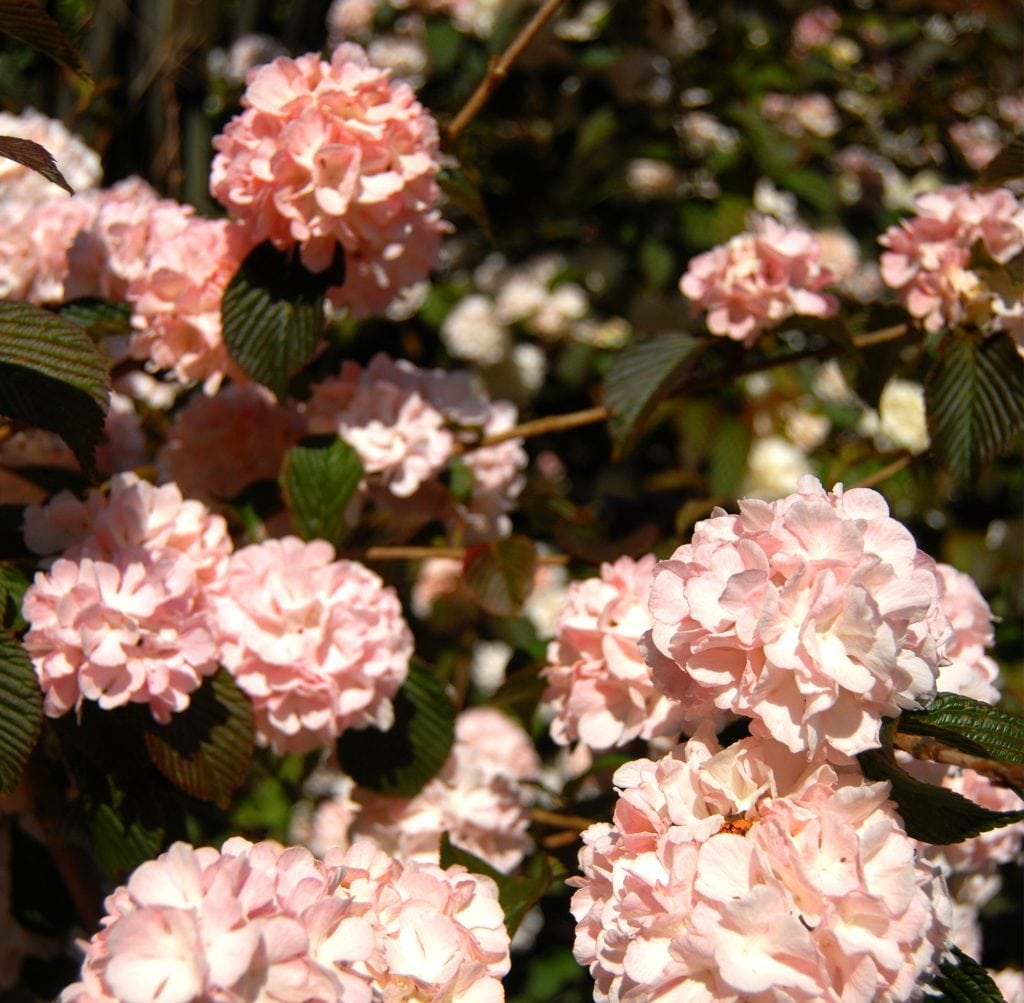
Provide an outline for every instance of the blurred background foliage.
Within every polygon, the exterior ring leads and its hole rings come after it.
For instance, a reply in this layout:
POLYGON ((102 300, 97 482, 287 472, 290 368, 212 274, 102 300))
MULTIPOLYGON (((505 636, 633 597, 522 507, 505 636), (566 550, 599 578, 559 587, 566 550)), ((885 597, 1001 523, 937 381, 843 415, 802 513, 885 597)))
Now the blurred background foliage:
MULTIPOLYGON (((956 141, 957 126, 985 120, 981 136, 996 148, 1011 140, 1024 115, 1000 110, 1021 92, 1022 20, 1018 3, 864 1, 838 6, 842 24, 828 44, 801 52, 793 47, 792 26, 807 5, 794 2, 568 0, 461 138, 450 147, 448 219, 455 225, 443 265, 419 310, 401 319, 338 321, 324 369, 342 356, 365 360, 381 349, 423 365, 463 366, 439 333, 453 306, 478 288, 494 253, 510 268, 555 253, 549 288, 571 285, 584 293, 588 326, 538 334, 526 321, 510 325, 516 341, 538 345, 546 374, 537 389, 510 386, 499 368, 484 373, 496 397, 512 393, 526 419, 592 407, 616 352, 631 339, 701 328, 677 290, 688 260, 746 228, 747 212, 779 198, 810 229, 845 231, 866 263, 878 259, 877 235, 910 212, 915 191, 977 179, 976 142, 956 141), (776 95, 826 97, 816 113, 792 116, 776 95)), ((928 338, 909 337, 842 360, 842 373, 861 399, 823 392, 821 356, 731 379, 662 403, 631 449, 618 459, 602 426, 545 434, 527 442, 533 463, 515 529, 572 556, 572 575, 592 574, 601 559, 653 550, 666 557, 715 504, 729 505, 750 486, 750 447, 768 435, 797 440, 795 415, 814 415, 822 432, 805 452, 806 466, 828 485, 871 478, 906 456, 865 433, 864 415, 890 376, 922 382, 933 350, 928 338)), ((11 112, 32 105, 78 132, 103 158, 106 185, 138 173, 165 194, 217 214, 207 189, 212 138, 236 111, 244 76, 237 69, 257 33, 292 55, 326 49, 327 0, 59 0, 46 6, 82 52, 94 78, 87 84, 10 38, 0 38, 0 106, 11 112)), ((998 617, 995 654, 1005 672, 1005 705, 1023 711, 1024 491, 1019 444, 969 483, 955 484, 924 452, 876 484, 926 552, 973 575, 998 617)), ((530 13, 511 2, 485 39, 461 30, 442 14, 414 15, 382 4, 375 13, 375 36, 415 33, 424 56, 412 74, 420 99, 445 125, 530 13)), ((511 668, 526 678, 543 662, 543 637, 528 617, 505 621, 452 601, 414 624, 418 655, 465 691, 471 648, 478 639, 501 639, 513 649, 511 668)), ((250 780, 230 813, 182 814, 180 834, 201 842, 235 831, 284 839, 309 763, 257 754, 250 780)), ((514 1002, 585 999, 590 981, 565 949, 573 937, 567 890, 544 899, 545 932, 527 960, 516 961, 508 987, 514 1002)), ((49 933, 70 922, 73 909, 34 842, 19 835, 13 893, 14 912, 49 933)), ((1019 869, 986 913, 986 965, 997 968, 1018 957, 1022 936, 1019 869)), ((864 294, 844 289, 842 314, 864 331, 906 320, 885 291, 864 294)), ((785 328, 763 341, 762 358, 823 347, 811 329, 785 328)), ((31 961, 25 984, 60 988, 74 971, 31 961)), ((413 572, 394 564, 382 569, 409 599, 413 572)), ((721 350, 739 374, 749 365, 751 354, 729 345, 721 350)), ((556 849, 567 871, 574 869, 575 843, 556 849)), ((598 799, 583 810, 597 819, 609 806, 598 799)), ((537 687, 521 696, 527 710, 536 702, 537 687)))

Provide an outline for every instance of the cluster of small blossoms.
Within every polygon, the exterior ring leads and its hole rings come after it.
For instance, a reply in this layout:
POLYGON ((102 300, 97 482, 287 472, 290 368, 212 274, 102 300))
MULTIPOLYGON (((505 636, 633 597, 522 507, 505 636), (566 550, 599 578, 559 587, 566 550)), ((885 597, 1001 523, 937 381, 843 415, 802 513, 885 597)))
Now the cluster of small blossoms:
POLYGON ((507 534, 511 527, 508 515, 525 483, 526 454, 520 439, 513 438, 490 446, 469 449, 459 459, 472 476, 472 487, 458 499, 438 479, 458 451, 480 437, 508 430, 516 424, 517 409, 507 401, 492 402, 468 373, 421 369, 378 353, 365 368, 348 360, 339 375, 314 386, 304 412, 310 433, 337 434, 357 451, 365 472, 360 497, 383 507, 398 524, 420 525, 438 518, 476 538, 507 534))
POLYGON ((364 49, 352 42, 337 47, 328 63, 311 53, 294 60, 282 57, 252 71, 242 101, 244 109, 213 142, 217 152, 211 168, 210 191, 243 226, 254 243, 269 239, 280 251, 298 247, 302 262, 313 273, 330 268, 339 245, 345 253, 345 284, 328 291, 331 302, 361 317, 384 309, 402 289, 426 277, 435 262, 445 228, 438 209, 438 131, 434 119, 420 106, 408 84, 392 82, 387 72, 372 65, 364 49))
POLYGON ((330 853, 322 863, 301 847, 285 848, 273 842, 252 843, 235 836, 218 850, 178 842, 156 860, 144 863, 108 897, 101 930, 81 946, 85 952, 80 981, 64 989, 59 1003, 184 1003, 207 998, 239 1003, 274 1000, 286 1003, 368 1003, 372 1000, 502 999, 500 979, 509 969, 509 943, 494 882, 462 868, 400 863, 366 843, 330 853))
POLYGON ((771 218, 763 218, 757 221, 752 231, 737 235, 726 244, 693 258, 680 281, 680 290, 692 301, 694 310, 707 310, 707 327, 712 333, 751 345, 767 329, 794 315, 826 317, 834 315, 839 307, 836 298, 820 291, 833 280, 831 272, 820 264, 820 245, 812 233, 796 228, 790 228, 771 218))
POLYGON ((845 769, 792 754, 777 742, 748 737, 722 751, 706 725, 692 739, 657 762, 642 759, 619 768, 613 780, 621 794, 611 824, 596 824, 584 833, 572 910, 577 922, 575 956, 595 977, 595 1001, 620 1001, 671 998, 763 1003, 779 999, 824 1003, 866 1003, 911 999, 918 977, 932 967, 943 951, 952 912, 939 869, 915 858, 915 850, 888 796, 888 783, 866 783, 855 767, 845 769))
POLYGON ((533 794, 529 784, 536 782, 540 773, 540 761, 528 735, 506 716, 493 708, 481 707, 464 710, 457 719, 455 742, 443 768, 415 797, 408 799, 389 797, 352 785, 346 777, 331 780, 331 796, 318 804, 307 824, 295 831, 318 853, 332 846, 347 846, 351 840, 368 839, 400 860, 439 863, 442 834, 447 833, 453 845, 473 854, 504 874, 513 870, 534 847, 527 830, 533 794))
POLYGON ((783 132, 792 137, 799 138, 809 134, 816 137, 830 137, 839 130, 841 124, 837 111, 829 98, 823 94, 812 93, 795 96, 771 91, 763 96, 761 110, 766 121, 775 123, 783 132))
POLYGON ((650 605, 655 625, 642 641, 657 685, 668 695, 683 702, 690 717, 722 709, 751 718, 752 733, 778 740, 794 752, 818 753, 819 748, 842 759, 879 745, 880 718, 928 704, 936 692, 936 677, 951 630, 940 603, 941 583, 933 561, 918 550, 911 533, 890 517, 882 495, 867 489, 825 491, 813 477, 803 477, 797 493, 774 502, 743 499, 738 516, 719 510, 696 527, 692 540, 655 569, 650 605))
POLYGON ((44 693, 46 713, 55 718, 91 699, 107 710, 131 702, 148 704, 155 720, 165 723, 185 707, 205 676, 224 666, 253 701, 259 741, 280 751, 305 752, 331 742, 344 728, 391 723, 391 698, 405 679, 413 642, 396 595, 375 574, 356 562, 334 560, 333 548, 324 541, 272 540, 234 552, 224 519, 196 500, 185 500, 174 483, 156 488, 129 473, 113 478, 108 496, 93 491, 82 501, 63 491, 46 506, 30 506, 25 515, 25 543, 39 554, 63 553, 26 591, 22 610, 30 626, 24 640, 44 693))
POLYGON ((648 603, 656 557, 648 555, 636 561, 624 556, 612 564, 602 564, 599 577, 570 583, 566 603, 557 620, 554 639, 547 648, 547 665, 542 673, 548 684, 542 698, 541 712, 551 716, 550 731, 555 742, 563 746, 578 741, 597 751, 622 745, 637 737, 647 739, 680 734, 687 722, 683 705, 666 697, 656 686, 638 647, 639 640, 653 625, 648 603))
POLYGON ((1024 305, 1019 288, 997 270, 975 266, 973 256, 979 245, 995 264, 1005 266, 1024 250, 1024 205, 1010 190, 973 191, 962 185, 918 196, 915 202, 916 215, 887 230, 878 240, 885 249, 880 260, 882 278, 897 294, 909 313, 929 332, 966 323, 988 331, 1006 330, 1016 341, 1020 352, 1024 353, 1024 305))

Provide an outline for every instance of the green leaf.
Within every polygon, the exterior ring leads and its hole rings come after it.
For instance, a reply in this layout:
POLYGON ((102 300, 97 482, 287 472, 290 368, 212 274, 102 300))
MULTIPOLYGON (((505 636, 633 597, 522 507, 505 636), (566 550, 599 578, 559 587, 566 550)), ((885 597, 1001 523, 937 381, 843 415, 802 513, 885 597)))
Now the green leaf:
POLYGON ((499 903, 504 913, 505 926, 510 937, 514 936, 524 916, 543 896, 550 888, 556 876, 550 860, 544 853, 533 854, 514 874, 504 874, 474 855, 453 844, 445 831, 441 841, 440 864, 444 869, 457 864, 465 867, 469 872, 491 878, 498 887, 499 903))
POLYGON ((527 729, 538 705, 548 683, 540 674, 541 664, 534 663, 509 674, 500 688, 489 700, 488 704, 513 713, 527 729))
POLYGON ((943 958, 939 966, 939 974, 930 980, 926 999, 938 1003, 1005 1003, 1005 999, 987 971, 976 961, 954 945, 943 958))
POLYGON ((223 668, 214 675, 205 680, 200 688, 192 694, 189 707, 184 711, 174 714, 165 726, 149 720, 145 727, 145 743, 153 763, 171 783, 193 797, 212 802, 227 810, 232 796, 245 778, 253 751, 255 733, 251 702, 223 668))
POLYGON ((889 722, 882 728, 883 748, 870 750, 859 755, 858 759, 865 776, 872 781, 891 781, 890 798, 896 803, 908 834, 915 839, 938 845, 948 845, 1024 819, 1024 811, 998 812, 987 809, 950 790, 920 781, 903 770, 895 760, 891 746, 894 722, 889 722))
POLYGON ((88 81, 91 77, 82 58, 68 40, 55 20, 34 0, 0 0, 0 31, 14 37, 46 55, 88 81))
POLYGON ((633 343, 618 354, 606 374, 604 385, 604 403, 612 413, 609 424, 615 455, 620 458, 657 404, 676 390, 685 381, 695 360, 706 346, 706 341, 682 333, 633 343))
POLYGON ((9 634, 0 634, 0 795, 9 794, 17 787, 25 765, 39 737, 43 715, 43 698, 31 660, 19 642, 9 634))
POLYGON ((532 588, 538 560, 536 545, 524 536, 514 535, 493 542, 479 544, 469 548, 464 557, 463 572, 466 587, 483 609, 492 615, 502 617, 515 616, 532 588))
POLYGON ((709 464, 708 481, 712 494, 719 496, 737 497, 745 473, 751 444, 751 431, 748 423, 739 417, 726 415, 716 430, 709 464))
POLYGON ((0 136, 0 157, 10 160, 27 167, 41 175, 52 183, 62 188, 70 194, 75 193, 57 166, 51 154, 40 144, 27 139, 11 136, 0 136))
POLYGON ((267 241, 251 251, 229 283, 223 297, 221 309, 223 336, 230 354, 247 375, 270 388, 279 399, 285 396, 288 381, 313 355, 322 333, 324 295, 327 289, 342 285, 345 277, 344 251, 338 246, 333 264, 322 273, 311 273, 301 263, 297 254, 287 255, 277 250, 267 241))
POLYGON ((973 755, 980 755, 1024 766, 1024 719, 985 703, 956 694, 941 692, 926 710, 903 713, 898 720, 898 730, 905 733, 930 736, 940 739, 943 743, 973 755))
POLYGON ((60 305, 57 309, 58 314, 76 324, 86 331, 94 342, 115 335, 131 335, 131 305, 100 298, 80 298, 60 305))
POLYGON ((9 562, 0 562, 0 626, 5 630, 20 630, 25 624, 21 611, 23 597, 30 581, 17 565, 9 562))
POLYGON ((490 243, 494 244, 495 240, 485 202, 478 186, 471 181, 464 170, 455 168, 443 168, 437 176, 438 184, 449 202, 463 211, 481 231, 490 243))
POLYGON ((943 339, 938 356, 925 385, 928 425, 934 451, 939 461, 954 477, 963 482, 974 479, 982 465, 1008 446, 1012 438, 1024 425, 1024 377, 1021 360, 1010 337, 1000 332, 986 338, 955 330, 943 339))
POLYGON ((305 540, 325 539, 337 547, 346 534, 345 511, 363 476, 363 467, 355 450, 340 438, 335 437, 328 440, 310 440, 289 450, 284 459, 280 483, 299 535, 305 540))
POLYGON ((112 780, 106 792, 99 791, 83 794, 75 809, 85 821, 93 852, 106 872, 116 878, 134 869, 140 864, 157 856, 163 847, 166 830, 160 804, 153 789, 139 788, 128 791, 121 789, 112 780))
POLYGON ((415 796, 444 765, 454 740, 454 710, 442 684, 431 672, 418 666, 412 666, 405 684, 394 698, 394 723, 387 732, 373 728, 346 731, 338 740, 337 748, 340 767, 361 785, 389 796, 408 798, 415 796))

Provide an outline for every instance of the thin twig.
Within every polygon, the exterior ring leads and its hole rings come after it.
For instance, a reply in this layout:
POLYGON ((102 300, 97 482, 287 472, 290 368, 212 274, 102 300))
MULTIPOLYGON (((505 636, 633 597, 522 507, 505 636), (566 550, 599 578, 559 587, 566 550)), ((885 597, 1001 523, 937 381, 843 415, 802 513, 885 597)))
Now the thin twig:
POLYGON ((611 415, 610 408, 599 406, 584 410, 557 415, 547 416, 522 423, 506 430, 487 435, 467 449, 468 451, 490 446, 515 438, 529 438, 597 423, 607 420, 611 415))
POLYGON ((586 829, 593 825, 595 820, 579 816, 551 811, 534 807, 531 811, 531 818, 540 824, 563 829, 572 829, 578 832, 586 829))
MULTIPOLYGON (((467 548, 459 547, 394 545, 396 546, 371 546, 362 551, 345 552, 342 556, 368 561, 416 560, 436 558, 447 558, 463 561, 467 548)), ((565 554, 539 553, 537 557, 538 563, 544 565, 564 565, 569 563, 570 557, 565 554)))
POLYGON ((563 0, 547 0, 520 32, 505 51, 490 63, 486 74, 471 96, 445 129, 446 140, 450 144, 454 143, 483 107, 491 95, 505 79, 512 65, 555 12, 563 0))
POLYGON ((986 776, 1004 785, 1020 789, 1024 786, 1024 767, 1020 764, 968 754, 945 744, 933 738, 897 732, 893 740, 894 747, 908 753, 917 759, 952 765, 973 770, 986 776))
POLYGON ((887 480, 910 465, 913 460, 913 454, 905 453, 889 464, 849 486, 853 488, 870 488, 887 480))

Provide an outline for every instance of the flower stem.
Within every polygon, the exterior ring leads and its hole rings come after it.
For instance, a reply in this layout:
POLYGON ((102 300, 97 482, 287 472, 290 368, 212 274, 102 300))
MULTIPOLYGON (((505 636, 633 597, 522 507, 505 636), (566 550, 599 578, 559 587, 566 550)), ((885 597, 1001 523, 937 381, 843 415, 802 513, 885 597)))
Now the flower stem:
POLYGON ((958 766, 976 771, 1003 785, 1018 788, 1024 787, 1024 765, 969 754, 949 746, 931 737, 908 734, 897 731, 893 740, 894 747, 908 753, 917 759, 958 766))

